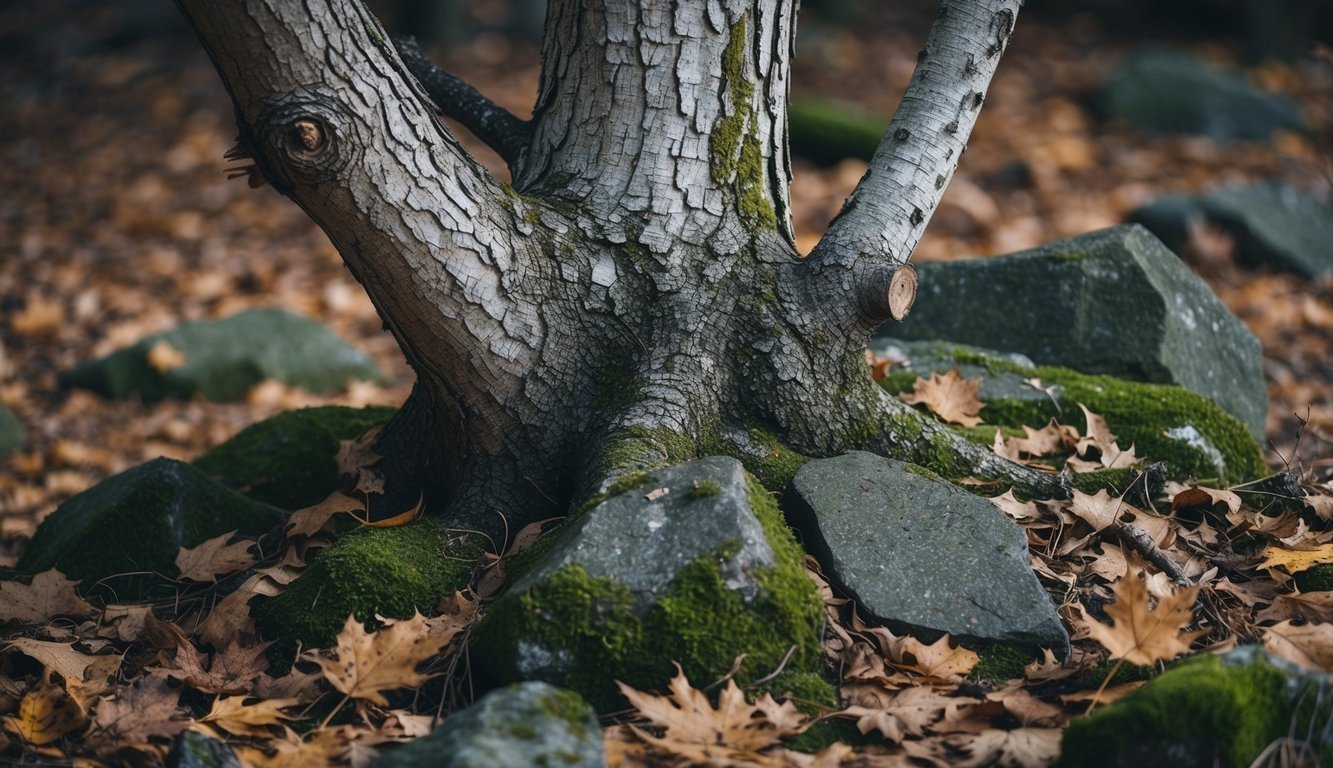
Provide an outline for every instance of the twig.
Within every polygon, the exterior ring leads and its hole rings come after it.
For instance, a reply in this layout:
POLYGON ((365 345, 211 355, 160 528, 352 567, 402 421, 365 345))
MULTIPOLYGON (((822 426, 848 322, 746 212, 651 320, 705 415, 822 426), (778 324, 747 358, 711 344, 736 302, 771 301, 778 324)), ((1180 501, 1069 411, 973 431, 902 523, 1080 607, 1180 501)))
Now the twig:
POLYGON ((780 675, 798 648, 797 644, 792 644, 776 668, 766 676, 754 681, 746 687, 747 690, 752 689, 771 681, 780 675))
POLYGON ((1177 586, 1188 586, 1192 583, 1186 578, 1175 563, 1161 550, 1144 530, 1131 524, 1112 524, 1105 529, 1117 534, 1122 544, 1169 576, 1177 586))

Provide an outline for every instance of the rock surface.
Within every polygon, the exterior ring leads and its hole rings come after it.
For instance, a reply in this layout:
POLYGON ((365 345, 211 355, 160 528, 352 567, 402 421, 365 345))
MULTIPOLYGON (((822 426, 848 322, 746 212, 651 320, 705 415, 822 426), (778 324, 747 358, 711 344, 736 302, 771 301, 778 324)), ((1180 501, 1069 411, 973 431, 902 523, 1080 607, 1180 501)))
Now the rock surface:
POLYGON ((84 363, 61 375, 61 385, 86 388, 115 399, 136 396, 150 403, 172 396, 187 398, 197 393, 213 401, 233 401, 243 398, 251 386, 268 378, 322 394, 342 391, 350 379, 381 381, 381 374, 371 359, 364 353, 344 343, 319 323, 283 310, 265 309, 244 312, 221 320, 186 323, 170 331, 149 336, 106 357, 84 363))
POLYGON ((1259 342, 1196 275, 1142 226, 1126 225, 1060 241, 1042 247, 1000 257, 919 265, 920 288, 913 311, 904 322, 886 325, 879 333, 909 340, 939 339, 1025 355, 1035 362, 1140 381, 1175 384, 1208 397, 1248 426, 1255 439, 1263 439, 1267 402, 1259 342))
POLYGON ((374 768, 600 768, 606 764, 600 727, 594 712, 576 693, 539 682, 527 682, 490 692, 462 711, 452 714, 429 734, 403 746, 384 753, 371 764, 374 768))
POLYGON ((371 428, 387 422, 394 412, 392 408, 372 407, 358 409, 333 406, 288 411, 248 427, 192 463, 230 487, 238 489, 251 498, 283 509, 294 510, 318 503, 340 487, 340 477, 336 459, 340 441, 354 439, 371 428))
POLYGON ((1102 708, 1087 717, 1075 719, 1063 736, 1059 766, 1086 768, 1137 768, 1150 765, 1193 766, 1250 766, 1271 743, 1288 736, 1305 740, 1310 751, 1292 765, 1329 765, 1333 759, 1333 744, 1326 726, 1333 714, 1333 679, 1324 673, 1308 671, 1269 655, 1256 646, 1242 646, 1222 656, 1200 656, 1178 664, 1124 698, 1102 708))
POLYGON ((41 523, 17 567, 21 572, 34 574, 55 567, 71 579, 82 581, 81 589, 105 588, 117 601, 132 600, 170 583, 169 577, 177 572, 174 562, 180 547, 194 547, 206 540, 234 530, 253 537, 267 532, 283 520, 281 515, 224 486, 191 465, 161 457, 111 477, 69 499, 41 523))
POLYGON ((770 496, 730 457, 709 457, 621 480, 606 500, 570 520, 513 569, 517 574, 474 633, 471 652, 495 683, 537 678, 581 692, 597 708, 620 707, 613 681, 620 680, 641 689, 663 688, 674 672, 671 661, 678 661, 692 680, 714 680, 728 672, 738 655, 747 654, 737 679, 754 679, 778 667, 792 646, 796 646, 787 668, 796 672, 819 667, 822 605, 803 567, 803 556, 770 496))
POLYGON ((165 768, 242 768, 241 762, 231 747, 224 742, 197 731, 186 730, 174 739, 165 759, 165 768))
POLYGON ((1102 110, 1108 118, 1122 120, 1138 130, 1154 133, 1186 133, 1204 135, 1218 140, 1241 139, 1266 139, 1276 130, 1305 131, 1298 104, 1283 96, 1260 92, 1240 77, 1214 69, 1195 57, 1171 50, 1149 49, 1127 55, 1109 78, 1100 96, 1102 110))
POLYGON ((1252 265, 1263 264, 1313 277, 1333 273, 1333 211, 1313 198, 1283 184, 1260 184, 1247 187, 1222 187, 1199 196, 1167 196, 1137 209, 1128 216, 1130 221, 1144 225, 1173 250, 1180 251, 1188 244, 1190 222, 1208 222, 1231 236, 1238 261, 1252 265))
POLYGON ((784 508, 812 555, 818 558, 827 576, 851 595, 864 617, 901 629, 1036 648, 1048 648, 1065 657, 1070 645, 1052 602, 1029 567, 1026 536, 992 504, 911 465, 861 451, 838 457, 811 461, 798 471, 785 497, 784 508))
POLYGON ((1173 478, 1207 478, 1232 483, 1253 480, 1266 472, 1260 447, 1245 425, 1205 397, 1175 386, 1157 385, 1083 374, 1064 368, 1035 366, 1024 356, 938 341, 905 341, 880 336, 871 342, 869 349, 899 365, 880 384, 894 395, 912 389, 917 377, 957 369, 964 378, 981 378, 979 398, 986 404, 979 414, 985 423, 964 433, 989 446, 993 442, 995 427, 1041 427, 1051 418, 1084 431, 1087 427, 1080 404, 1105 418, 1122 450, 1134 446, 1139 458, 1165 462, 1173 478))
POLYGON ((24 431, 21 423, 15 415, 4 404, 0 402, 0 454, 18 449, 22 445, 24 438, 24 431))

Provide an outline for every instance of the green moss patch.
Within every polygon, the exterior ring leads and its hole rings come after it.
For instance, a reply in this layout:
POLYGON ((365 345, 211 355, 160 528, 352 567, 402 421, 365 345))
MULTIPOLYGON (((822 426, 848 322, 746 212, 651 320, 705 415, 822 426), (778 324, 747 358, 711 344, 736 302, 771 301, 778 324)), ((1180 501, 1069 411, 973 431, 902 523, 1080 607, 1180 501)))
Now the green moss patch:
POLYGON ((350 614, 368 624, 378 615, 390 618, 408 618, 416 611, 428 613, 442 598, 469 584, 474 565, 484 549, 475 536, 458 536, 434 518, 424 518, 404 526, 392 528, 361 528, 338 537, 331 546, 319 552, 304 572, 281 593, 270 599, 255 599, 251 610, 264 637, 277 640, 280 648, 290 651, 298 642, 307 647, 329 647, 350 614))
POLYGON ((747 75, 745 61, 748 39, 748 13, 733 26, 729 42, 723 53, 723 78, 731 103, 731 111, 717 122, 711 137, 711 174, 714 182, 732 188, 743 222, 753 230, 774 230, 777 226, 777 218, 772 204, 766 195, 767 177, 762 149, 754 125, 754 103, 756 87, 747 75))
POLYGON ((285 509, 294 510, 317 503, 341 487, 336 459, 340 441, 356 438, 370 428, 384 424, 394 413, 394 409, 385 407, 352 408, 329 406, 288 411, 248 427, 195 461, 194 465, 223 483, 261 502, 285 509))

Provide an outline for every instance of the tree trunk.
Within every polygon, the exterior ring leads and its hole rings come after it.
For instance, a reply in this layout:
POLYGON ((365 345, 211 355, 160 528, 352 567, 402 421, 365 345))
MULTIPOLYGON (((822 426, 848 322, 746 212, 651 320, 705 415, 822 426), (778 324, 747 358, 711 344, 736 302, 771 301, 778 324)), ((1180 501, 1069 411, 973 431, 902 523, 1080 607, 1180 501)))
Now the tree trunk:
POLYGON ((419 377, 412 396, 382 437, 391 489, 426 490, 428 505, 454 524, 498 534, 565 511, 617 475, 713 452, 735 455, 772 484, 781 483, 800 456, 825 456, 860 448, 914 460, 953 476, 969 474, 1021 484, 1030 493, 1060 494, 1059 480, 993 457, 885 395, 869 376, 863 353, 870 333, 885 320, 905 316, 916 287, 908 259, 956 166, 1016 17, 1019 0, 943 1, 907 95, 866 175, 809 259, 795 253, 790 216, 786 112, 796 1, 722 0, 677 3, 550 0, 540 87, 531 121, 518 120, 426 60, 409 40, 395 45, 357 0, 177 0, 208 50, 235 103, 242 144, 267 179, 323 227, 373 301, 419 377), (436 109, 461 120, 510 162, 514 185, 497 182, 463 151, 435 116, 436 109))

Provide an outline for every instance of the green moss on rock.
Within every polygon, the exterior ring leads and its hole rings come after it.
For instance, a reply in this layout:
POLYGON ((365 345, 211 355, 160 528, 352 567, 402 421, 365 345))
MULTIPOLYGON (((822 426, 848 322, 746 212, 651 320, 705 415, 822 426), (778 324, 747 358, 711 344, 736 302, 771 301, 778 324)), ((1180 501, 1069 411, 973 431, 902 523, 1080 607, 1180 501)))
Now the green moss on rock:
POLYGON ((424 518, 407 525, 393 528, 361 528, 338 537, 329 547, 319 552, 304 572, 281 593, 270 599, 255 599, 251 610, 264 637, 277 640, 280 648, 289 651, 299 642, 307 647, 328 647, 350 614, 367 623, 377 615, 393 618, 408 618, 417 610, 427 614, 442 598, 467 585, 483 547, 473 536, 459 536, 434 518, 424 518))
POLYGON ((728 672, 739 655, 747 655, 737 675, 740 680, 756 678, 779 666, 794 644, 797 648, 787 664, 790 670, 813 670, 819 665, 823 607, 803 569, 803 554, 785 525, 771 495, 749 478, 749 502, 760 522, 777 564, 753 574, 760 590, 748 600, 725 582, 718 563, 729 555, 725 542, 713 556, 699 557, 680 568, 662 596, 641 610, 630 591, 610 577, 593 577, 580 564, 565 565, 523 589, 503 595, 475 632, 471 652, 488 675, 499 683, 539 677, 579 692, 601 712, 624 705, 612 681, 619 680, 640 689, 661 689, 674 673, 672 661, 679 663, 693 682, 711 681, 728 672))
POLYGON ((1031 649, 1000 643, 976 644, 974 649, 978 654, 980 660, 970 673, 972 677, 998 684, 1011 680, 1024 678, 1024 667, 1042 658, 1031 649))
POLYGON ((1321 564, 1293 575, 1296 586, 1302 593, 1333 591, 1333 564, 1321 564))
POLYGON ((1288 674, 1261 660, 1242 665, 1225 665, 1215 656, 1203 656, 1183 662, 1117 703, 1074 721, 1064 735, 1059 766, 1123 766, 1160 765, 1187 766, 1248 766, 1270 742, 1287 734, 1295 712, 1286 695, 1288 674))
POLYGON ((394 413, 394 409, 385 407, 352 408, 329 406, 288 411, 248 427, 226 442, 216 447, 195 461, 194 465, 230 487, 237 489, 254 499, 283 509, 294 510, 317 503, 341 486, 335 458, 341 441, 356 438, 370 428, 384 424, 394 413))
POLYGON ((31 575, 55 567, 71 579, 82 581, 81 589, 86 592, 102 587, 114 600, 131 600, 174 589, 175 559, 180 547, 192 547, 233 530, 247 536, 260 536, 281 523, 281 515, 233 491, 188 464, 162 457, 111 477, 66 501, 41 523, 18 565, 18 570, 31 575))
MULTIPOLYGON (((1086 375, 1069 369, 1042 366, 1030 368, 984 356, 959 366, 965 376, 1009 377, 1017 380, 1039 378, 1044 386, 1057 385, 1056 396, 1012 397, 993 395, 983 380, 982 397, 985 406, 980 415, 991 426, 988 435, 979 427, 964 434, 988 445, 994 438, 994 426, 1039 428, 1053 418, 1082 430, 1087 429, 1079 404, 1104 417, 1123 449, 1134 445, 1137 456, 1166 463, 1176 478, 1193 477, 1229 483, 1240 482, 1263 475, 1265 469, 1260 448, 1245 426, 1207 398, 1176 386, 1131 382, 1107 376, 1086 375)), ((909 371, 890 374, 880 384, 894 394, 910 390, 919 374, 909 371)), ((916 461, 946 474, 930 462, 916 461)))

